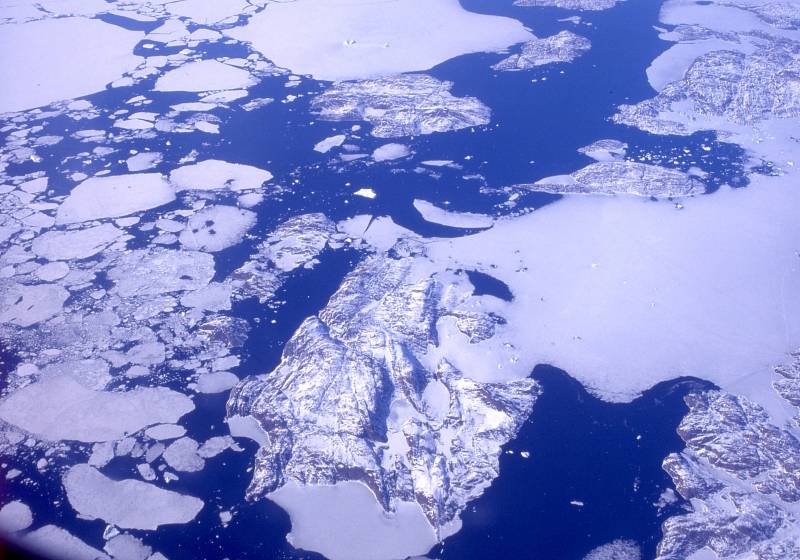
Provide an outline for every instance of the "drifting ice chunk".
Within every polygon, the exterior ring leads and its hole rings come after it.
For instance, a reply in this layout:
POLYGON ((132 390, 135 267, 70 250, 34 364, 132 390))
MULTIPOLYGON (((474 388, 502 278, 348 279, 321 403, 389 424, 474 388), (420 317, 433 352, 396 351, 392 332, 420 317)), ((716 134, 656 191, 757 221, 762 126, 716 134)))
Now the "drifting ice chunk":
POLYGON ((197 498, 162 489, 154 485, 132 479, 116 481, 107 477, 91 466, 83 464, 78 464, 70 468, 64 476, 63 481, 68 500, 72 506, 81 516, 91 519, 100 519, 121 528, 147 530, 156 530, 160 525, 173 524, 183 524, 192 521, 203 507, 203 501, 197 498))
POLYGON ((83 542, 62 528, 52 525, 47 525, 25 535, 22 539, 23 543, 33 551, 39 552, 47 556, 61 560, 110 560, 107 555, 83 542))
POLYGON ((33 520, 32 512, 28 506, 19 500, 6 503, 0 510, 0 530, 9 533, 25 530, 32 524, 33 520))
POLYGON ((186 434, 186 429, 180 425, 170 424, 160 424, 147 429, 144 434, 150 438, 157 440, 166 440, 179 438, 186 434))
POLYGON ((411 153, 410 149, 405 145, 397 143, 387 143, 375 149, 372 154, 373 160, 377 162, 388 161, 403 158, 409 156, 411 153))
POLYGON ((143 152, 130 157, 126 161, 127 168, 131 172, 138 172, 153 168, 159 164, 162 160, 162 155, 158 152, 143 152))
POLYGON ((338 135, 335 135, 322 140, 316 144, 313 149, 318 152, 322 153, 326 153, 335 147, 341 146, 345 140, 346 136, 342 134, 338 135))
POLYGON ((237 244, 241 241, 245 233, 256 224, 256 214, 251 211, 228 206, 214 206, 205 209, 192 216, 189 220, 186 229, 180 234, 179 239, 182 245, 188 249, 217 252, 237 244))
POLYGON ((160 295, 164 293, 188 290, 195 290, 207 285, 215 274, 214 260, 212 256, 202 252, 155 248, 134 251, 122 255, 108 272, 108 278, 115 283, 115 292, 124 297, 143 295, 160 295))
POLYGON ((74 188, 58 209, 56 217, 58 224, 67 224, 105 218, 125 216, 157 207, 172 202, 175 198, 174 190, 159 173, 148 173, 89 178, 74 188))
POLYGON ((51 284, 23 285, 15 284, 3 294, 2 301, 4 310, 0 315, 0 323, 12 323, 22 327, 28 327, 51 318, 61 312, 64 303, 69 296, 69 292, 60 286, 51 284))
POLYGON ((38 256, 52 261, 59 260, 86 259, 100 252, 123 235, 123 231, 111 224, 103 224, 92 228, 74 231, 49 231, 38 237, 33 241, 32 250, 38 256))
POLYGON ((193 439, 188 437, 184 437, 175 441, 166 448, 162 456, 169 466, 177 471, 186 472, 194 472, 201 471, 205 465, 205 461, 197 454, 198 448, 198 443, 193 439))
POLYGON ((157 80, 154 89, 158 91, 167 92, 174 91, 199 92, 221 90, 242 89, 254 84, 255 80, 248 71, 214 60, 201 60, 194 62, 190 62, 168 72, 157 80))
POLYGON ((210 190, 226 190, 239 191, 259 188, 266 182, 272 179, 272 174, 268 171, 247 165, 231 163, 219 160, 206 160, 194 164, 183 166, 171 172, 170 179, 178 192, 189 190, 205 191, 210 190))
POLYGON ((173 423, 195 408, 189 397, 166 388, 140 388, 123 392, 95 391, 87 388, 69 376, 51 376, 18 390, 0 403, 0 418, 42 439, 51 441, 66 440, 93 442, 115 440, 153 424, 162 423, 173 423))
POLYGON ((238 383, 239 379, 234 373, 222 371, 224 372, 216 372, 201 374, 198 379, 197 384, 197 391, 201 393, 211 394, 224 392, 232 388, 238 383))

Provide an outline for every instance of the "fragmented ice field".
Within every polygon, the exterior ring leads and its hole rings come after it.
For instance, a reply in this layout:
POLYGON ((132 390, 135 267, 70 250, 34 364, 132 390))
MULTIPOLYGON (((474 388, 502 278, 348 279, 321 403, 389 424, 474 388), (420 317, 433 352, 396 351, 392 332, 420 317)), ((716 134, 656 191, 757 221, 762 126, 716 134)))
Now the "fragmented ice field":
POLYGON ((557 34, 544 38, 535 38, 522 44, 520 52, 511 55, 492 66, 494 70, 506 71, 525 70, 548 64, 571 62, 592 48, 589 40, 570 31, 562 31, 557 34))
POLYGON ((621 0, 515 0, 513 5, 524 7, 556 7, 569 10, 596 11, 600 11, 612 8, 621 0))
POLYGON ((366 121, 373 125, 371 134, 376 137, 387 138, 444 132, 488 124, 490 120, 491 110, 475 97, 457 97, 450 94, 453 83, 439 80, 424 74, 406 74, 400 76, 336 83, 312 101, 312 109, 322 120, 337 121, 366 121))
POLYGON ((568 175, 548 177, 531 184, 517 185, 536 191, 560 194, 629 194, 648 197, 665 198, 681 197, 702 194, 706 191, 705 183, 700 178, 678 170, 659 166, 630 161, 598 161, 568 175))
POLYGON ((0 113, 25 110, 47 105, 53 102, 81 97, 105 89, 106 85, 132 70, 142 62, 143 58, 133 54, 134 47, 143 37, 143 33, 129 30, 94 19, 67 17, 16 24, 0 25, 0 52, 15 54, 0 57, 0 75, 10 77, 0 91, 0 113))
POLYGON ((533 37, 519 21, 509 18, 476 14, 464 10, 457 0, 402 0, 386 3, 376 3, 370 0, 300 0, 293 2, 268 4, 264 10, 251 18, 246 25, 228 30, 227 34, 241 41, 247 41, 265 57, 297 74, 312 75, 315 79, 332 81, 371 78, 429 69, 440 63, 460 55, 476 52, 497 51, 533 37))

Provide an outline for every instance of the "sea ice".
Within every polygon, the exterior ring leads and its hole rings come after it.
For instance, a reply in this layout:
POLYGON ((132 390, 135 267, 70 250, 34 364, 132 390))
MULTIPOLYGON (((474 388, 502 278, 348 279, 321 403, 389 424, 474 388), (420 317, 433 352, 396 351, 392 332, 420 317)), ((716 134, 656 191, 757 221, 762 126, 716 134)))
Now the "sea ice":
POLYGON ((175 187, 178 192, 190 190, 204 191, 211 190, 225 190, 240 191, 260 188, 266 182, 272 179, 272 174, 268 171, 247 165, 231 163, 219 160, 205 160, 196 163, 177 168, 170 173, 170 181, 175 187))
POLYGON ((175 198, 175 193, 171 185, 159 173, 142 173, 89 178, 74 188, 57 210, 56 218, 58 224, 67 224, 105 218, 125 216, 154 208, 172 202, 175 198))
POLYGON ((186 434, 186 429, 182 426, 174 424, 161 424, 150 427, 145 431, 145 435, 150 438, 159 441, 180 438, 186 434))
POLYGON ((339 134, 324 139, 316 143, 313 149, 320 153, 326 153, 335 147, 341 146, 344 141, 345 141, 346 137, 344 134, 339 134))
POLYGON ((403 558, 425 554, 438 541, 437 536, 419 505, 413 502, 399 502, 394 513, 387 513, 376 500, 369 488, 359 482, 345 481, 330 485, 301 485, 295 482, 290 482, 269 495, 270 499, 287 511, 292 523, 292 529, 287 538, 294 547, 321 553, 332 560, 374 560, 378 558, 403 558))
POLYGON ((158 165, 162 160, 162 155, 158 152, 142 152, 132 156, 126 160, 126 164, 129 171, 133 173, 148 170, 158 165))
POLYGON ((160 295, 164 293, 198 289, 208 285, 215 273, 213 256, 203 252, 154 248, 137 250, 121 255, 108 271, 108 277, 114 284, 114 290, 123 297, 147 295, 160 295))
POLYGON ((162 455, 167 464, 178 472, 195 472, 203 470, 205 463, 204 459, 198 455, 198 443, 193 439, 186 436, 176 440, 166 447, 162 455))
POLYGON ((88 545, 62 528, 52 525, 46 525, 22 536, 22 543, 34 551, 59 560, 111 560, 106 554, 88 545))
POLYGON ((310 75, 319 80, 347 80, 369 78, 425 70, 454 57, 472 52, 497 51, 533 37, 519 21, 510 18, 481 15, 464 10, 457 0, 399 0, 388 3, 377 3, 367 0, 300 0, 286 3, 269 3, 263 11, 251 17, 247 24, 225 31, 231 37, 252 43, 254 49, 279 66, 301 75, 310 75))
POLYGON ((134 47, 144 35, 140 32, 132 31, 94 19, 67 17, 46 19, 26 23, 0 25, 0 51, 15 55, 0 57, 0 75, 13 77, 0 90, 0 113, 27 110, 57 101, 85 96, 105 89, 106 85, 140 64, 142 58, 133 54, 134 47))
POLYGON ((406 145, 397 143, 390 143, 377 147, 372 154, 372 159, 377 162, 388 161, 407 157, 411 154, 411 150, 406 145))
POLYGON ((122 237, 125 233, 111 224, 104 224, 97 226, 79 230, 63 231, 49 231, 34 239, 31 248, 37 256, 53 261, 59 260, 86 259, 95 255, 122 237))
POLYGON ((201 61, 190 62, 169 71, 158 79, 154 87, 155 91, 172 92, 176 91, 195 92, 200 92, 221 90, 242 89, 253 85, 257 82, 248 71, 214 60, 199 60, 201 61))
POLYGON ((256 224, 256 214, 249 210, 240 209, 235 207, 219 205, 205 208, 189 218, 187 226, 181 233, 179 237, 180 243, 187 249, 211 252, 218 252, 239 243, 248 230, 256 224))
POLYGON ((445 210, 429 202, 419 199, 415 199, 413 203, 414 208, 419 212, 426 221, 451 227, 466 228, 484 228, 491 227, 495 221, 491 217, 479 214, 462 212, 456 212, 445 210))
POLYGON ((18 500, 7 503, 0 508, 0 530, 9 533, 17 532, 27 529, 33 522, 33 516, 29 507, 24 503, 18 500))
POLYGON ((47 377, 14 392, 0 403, 0 416, 3 420, 48 441, 69 440, 92 442, 115 440, 154 424, 175 422, 195 408, 189 397, 166 388, 139 388, 128 391, 97 391, 89 389, 70 376, 61 375, 47 377))
POLYGON ((203 373, 198 377, 197 386, 197 391, 201 393, 211 394, 225 392, 233 387, 238 383, 239 379, 236 375, 230 372, 219 372, 203 373))
POLYGON ((162 489, 152 484, 133 479, 126 479, 117 481, 107 477, 91 466, 83 464, 79 464, 70 468, 63 477, 63 482, 70 505, 83 517, 91 519, 101 519, 106 522, 125 529, 156 530, 160 525, 188 523, 193 520, 204 506, 203 501, 197 498, 162 489))
POLYGON ((0 297, 3 304, 3 310, 0 314, 0 323, 11 323, 23 327, 29 327, 53 317, 61 312, 64 303, 69 296, 69 292, 60 286, 53 284, 39 284, 31 285, 15 284, 5 290, 0 297))

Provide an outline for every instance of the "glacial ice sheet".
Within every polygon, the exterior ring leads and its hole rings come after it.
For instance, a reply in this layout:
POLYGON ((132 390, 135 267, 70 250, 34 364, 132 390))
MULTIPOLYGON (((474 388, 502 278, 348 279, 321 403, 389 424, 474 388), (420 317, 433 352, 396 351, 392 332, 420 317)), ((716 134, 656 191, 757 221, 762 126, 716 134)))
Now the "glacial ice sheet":
POLYGON ((155 485, 132 479, 114 480, 102 474, 95 468, 85 464, 79 464, 70 468, 63 477, 64 487, 70 504, 80 515, 90 519, 99 519, 121 528, 147 530, 156 530, 160 525, 186 523, 194 519, 203 507, 203 501, 194 497, 163 489, 155 485))
POLYGON ((10 77, 0 89, 0 113, 25 110, 46 105, 56 101, 78 98, 105 89, 106 85, 142 63, 143 58, 133 54, 134 48, 144 35, 140 32, 131 31, 98 20, 79 17, 66 17, 16 24, 0 25, 0 51, 7 55, 0 57, 0 75, 10 77))
POLYGON ((460 55, 476 52, 497 51, 533 37, 520 22, 511 18, 481 15, 464 10, 457 0, 400 0, 388 3, 376 3, 369 0, 300 0, 286 3, 270 3, 243 26, 227 30, 227 34, 241 41, 247 41, 266 58, 296 74, 312 75, 315 79, 332 81, 371 78, 429 69, 440 63, 460 55))

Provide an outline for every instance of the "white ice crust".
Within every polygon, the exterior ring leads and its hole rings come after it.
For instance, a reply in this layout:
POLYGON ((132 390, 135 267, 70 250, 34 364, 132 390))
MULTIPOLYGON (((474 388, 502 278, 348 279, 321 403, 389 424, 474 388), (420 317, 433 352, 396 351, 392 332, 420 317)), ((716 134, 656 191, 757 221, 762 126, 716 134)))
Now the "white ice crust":
POLYGON ((142 173, 89 178, 74 188, 58 209, 56 217, 58 224, 67 224, 105 218, 125 216, 157 207, 175 200, 175 193, 171 185, 159 173, 142 173))
POLYGON ((334 485, 304 485, 291 481, 268 496, 289 513, 292 523, 292 532, 286 537, 292 545, 298 548, 320 552, 331 560, 372 560, 376 558, 399 559, 425 554, 439 540, 418 503, 404 502, 396 503, 396 511, 390 514, 383 510, 368 487, 361 483, 352 481, 341 482, 334 485), (335 510, 337 515, 330 515, 335 510))
POLYGON ((17 391, 0 403, 0 418, 47 441, 70 440, 86 442, 94 442, 115 440, 154 424, 175 422, 181 417, 195 408, 189 397, 166 388, 139 388, 124 392, 96 391, 87 388, 70 376, 60 375, 44 378, 17 391))
POLYGON ((393 2, 374 2, 370 0, 299 0, 295 2, 269 3, 264 10, 251 18, 247 24, 227 31, 234 38, 252 43, 253 47, 278 66, 287 68, 298 74, 307 74, 322 80, 342 80, 367 78, 428 69, 451 58, 467 53, 499 50, 534 37, 519 21, 509 18, 475 14, 464 10, 457 0, 397 0, 393 2))
POLYGON ((200 191, 229 189, 233 191, 239 191, 259 188, 266 182, 272 179, 272 174, 268 171, 247 165, 232 163, 220 160, 206 160, 177 168, 170 173, 170 181, 175 187, 177 191, 195 190, 200 191))
POLYGON ((245 70, 214 60, 202 60, 191 62, 169 71, 157 80, 155 87, 156 91, 170 92, 174 91, 195 92, 242 89, 254 84, 256 80, 245 70))
POLYGON ((195 518, 204 505, 201 499, 162 489, 152 484, 132 479, 116 481, 102 474, 95 468, 85 464, 79 464, 70 468, 64 476, 63 481, 69 502, 80 515, 90 519, 101 519, 120 528, 148 530, 154 530, 162 525, 187 523, 195 518))
POLYGON ((94 19, 69 17, 48 19, 19 24, 0 25, 0 51, 6 54, 0 58, 0 75, 7 77, 0 91, 0 113, 25 110, 47 105, 53 102, 80 97, 105 89, 106 85, 140 64, 143 59, 133 54, 134 46, 143 38, 143 33, 132 31, 94 19))

